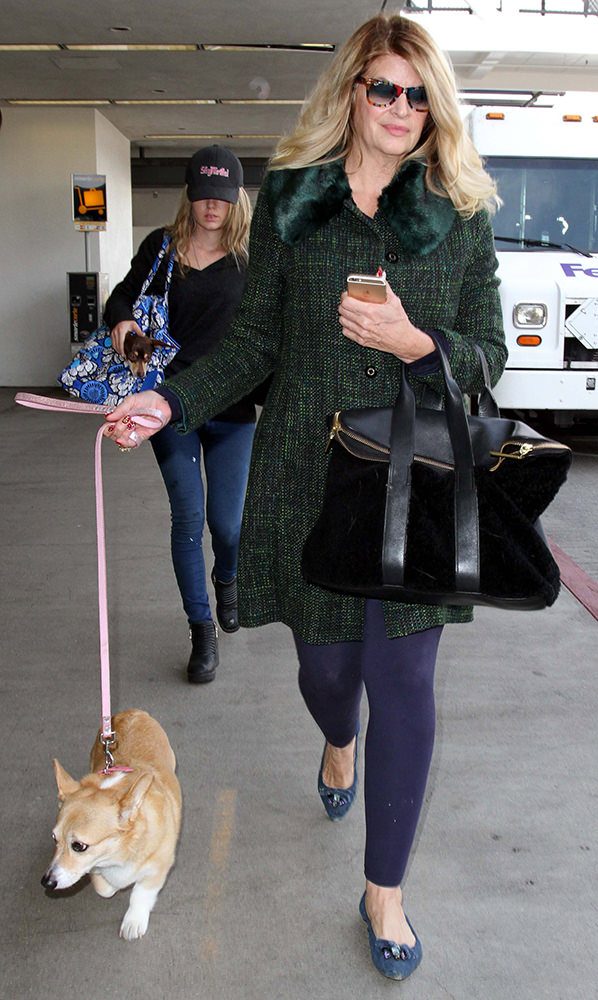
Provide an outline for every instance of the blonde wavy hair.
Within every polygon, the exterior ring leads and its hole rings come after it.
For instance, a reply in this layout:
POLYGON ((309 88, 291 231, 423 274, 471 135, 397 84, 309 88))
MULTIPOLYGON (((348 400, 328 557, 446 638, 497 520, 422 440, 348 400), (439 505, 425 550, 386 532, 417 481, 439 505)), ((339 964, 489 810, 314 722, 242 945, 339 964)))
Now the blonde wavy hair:
POLYGON ((484 169, 478 153, 464 130, 452 66, 427 31, 414 22, 400 15, 379 15, 370 19, 354 32, 319 79, 315 89, 304 105, 294 131, 281 139, 268 169, 299 168, 346 158, 355 140, 352 122, 352 114, 357 78, 367 74, 369 65, 379 56, 396 54, 405 59, 419 75, 426 90, 430 108, 419 145, 400 162, 414 159, 427 163, 426 184, 431 191, 450 198, 458 212, 467 218, 484 206, 493 212, 500 202, 496 194, 496 185, 484 169))
MULTIPOLYGON (((222 248, 234 257, 237 263, 247 264, 248 258, 249 234, 252 212, 251 202, 244 187, 239 187, 237 204, 231 204, 221 231, 222 248)), ((187 259, 195 223, 192 208, 192 202, 189 201, 186 186, 182 192, 179 207, 173 224, 166 228, 177 254, 180 267, 184 274, 190 267, 183 262, 187 259)))

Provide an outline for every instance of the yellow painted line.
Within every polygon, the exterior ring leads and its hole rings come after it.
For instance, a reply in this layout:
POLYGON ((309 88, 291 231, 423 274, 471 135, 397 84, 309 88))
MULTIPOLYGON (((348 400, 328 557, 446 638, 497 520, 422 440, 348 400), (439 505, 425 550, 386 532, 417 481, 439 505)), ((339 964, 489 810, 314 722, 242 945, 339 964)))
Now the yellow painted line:
POLYGON ((233 789, 221 789, 216 799, 208 865, 206 908, 203 920, 204 930, 202 937, 201 952, 204 959, 212 961, 217 958, 219 950, 217 927, 219 915, 225 893, 226 877, 235 816, 237 792, 233 789))

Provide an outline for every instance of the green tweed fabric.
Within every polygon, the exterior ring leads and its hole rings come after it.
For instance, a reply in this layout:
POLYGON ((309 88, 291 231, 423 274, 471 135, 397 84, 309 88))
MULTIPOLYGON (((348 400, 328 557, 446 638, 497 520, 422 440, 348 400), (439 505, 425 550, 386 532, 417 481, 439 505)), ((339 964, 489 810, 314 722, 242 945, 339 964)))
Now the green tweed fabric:
MULTIPOLYGON (((449 342, 452 370, 464 393, 478 393, 483 383, 474 341, 484 349, 494 383, 501 375, 506 359, 492 231, 486 211, 463 221, 447 199, 432 195, 424 188, 424 165, 409 163, 382 194, 376 216, 372 220, 355 207, 342 164, 269 173, 260 193, 252 224, 246 292, 227 337, 215 351, 166 383, 180 399, 184 416, 178 429, 184 431, 198 426, 251 390, 272 371, 272 384, 256 430, 241 537, 238 575, 240 624, 250 627, 282 620, 309 643, 361 640, 363 632, 364 600, 331 593, 304 582, 299 572, 302 547, 320 509, 328 460, 326 416, 346 407, 393 405, 402 369, 394 355, 359 346, 342 335, 337 309, 349 272, 374 273, 381 266, 415 326, 443 332, 449 342)), ((387 636, 396 637, 445 623, 471 620, 472 610, 384 603, 387 636)), ((420 400, 426 383, 441 389, 440 375, 409 377, 420 400)))

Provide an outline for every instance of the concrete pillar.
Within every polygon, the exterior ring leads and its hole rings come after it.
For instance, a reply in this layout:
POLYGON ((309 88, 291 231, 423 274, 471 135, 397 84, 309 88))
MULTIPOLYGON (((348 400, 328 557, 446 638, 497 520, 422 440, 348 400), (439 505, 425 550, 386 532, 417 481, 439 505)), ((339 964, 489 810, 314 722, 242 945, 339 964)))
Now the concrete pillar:
POLYGON ((106 232, 89 234, 89 268, 108 273, 110 288, 127 272, 132 254, 132 210, 129 142, 97 109, 39 108, 3 108, 3 122, 0 131, 0 227, 0 384, 6 386, 50 386, 71 357, 66 285, 66 272, 85 270, 85 235, 73 230, 71 174, 106 174, 108 223, 106 232))

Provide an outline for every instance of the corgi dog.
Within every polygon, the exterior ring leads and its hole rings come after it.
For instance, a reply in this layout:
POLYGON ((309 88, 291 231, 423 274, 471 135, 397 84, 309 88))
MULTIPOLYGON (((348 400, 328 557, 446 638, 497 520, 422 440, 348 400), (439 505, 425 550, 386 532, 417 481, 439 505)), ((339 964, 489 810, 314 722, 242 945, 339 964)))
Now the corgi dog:
POLYGON ((106 772, 104 748, 98 736, 92 748, 89 774, 76 782, 55 759, 54 767, 60 805, 53 836, 56 846, 53 858, 41 881, 46 890, 67 889, 89 873, 96 893, 109 898, 119 890, 133 885, 128 907, 120 927, 120 936, 126 940, 141 938, 147 930, 151 910, 174 862, 181 817, 181 790, 175 773, 176 759, 166 734, 157 721, 142 710, 128 710, 111 718, 117 742, 109 748, 115 763, 106 772))
POLYGON ((168 345, 156 338, 152 338, 129 331, 125 336, 124 341, 123 350, 124 356, 132 373, 139 378, 144 378, 146 374, 148 364, 153 354, 154 350, 160 347, 167 347, 168 345))

